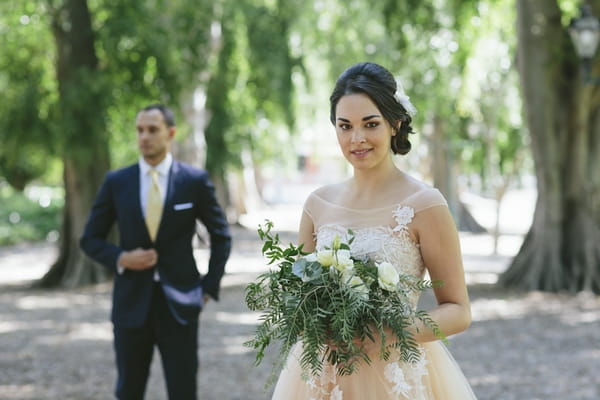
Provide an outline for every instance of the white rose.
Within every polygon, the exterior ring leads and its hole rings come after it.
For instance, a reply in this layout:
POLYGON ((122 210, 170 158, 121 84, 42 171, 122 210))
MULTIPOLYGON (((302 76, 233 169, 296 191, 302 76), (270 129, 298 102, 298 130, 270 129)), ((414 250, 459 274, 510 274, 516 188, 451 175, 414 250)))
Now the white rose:
POLYGON ((377 266, 378 270, 378 282, 380 287, 389 291, 395 290, 397 285, 399 281, 399 275, 397 271, 392 264, 386 262, 382 262, 377 266))
POLYGON ((337 251, 336 253, 334 265, 338 271, 344 271, 349 269, 353 269, 354 263, 351 257, 349 250, 342 249, 337 251))
POLYGON ((316 256, 319 263, 325 267, 329 267, 329 266, 333 265, 335 260, 333 251, 328 249, 324 249, 317 252, 316 256))
POLYGON ((364 284, 364 282, 361 278, 357 276, 352 276, 347 282, 348 286, 350 286, 353 290, 359 294, 359 296, 365 300, 367 300, 369 296, 369 291, 368 287, 364 284))

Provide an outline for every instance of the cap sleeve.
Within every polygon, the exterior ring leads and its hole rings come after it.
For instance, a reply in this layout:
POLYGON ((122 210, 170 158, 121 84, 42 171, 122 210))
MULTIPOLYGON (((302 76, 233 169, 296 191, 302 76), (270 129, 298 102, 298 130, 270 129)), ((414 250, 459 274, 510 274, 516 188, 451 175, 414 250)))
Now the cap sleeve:
POLYGON ((413 208, 415 213, 437 206, 448 206, 447 201, 439 190, 435 188, 427 186, 412 195, 403 201, 402 204, 413 208))
POLYGON ((303 211, 310 217, 314 224, 319 218, 319 210, 323 208, 319 206, 322 202, 319 196, 316 195, 315 192, 311 192, 305 201, 303 208, 303 211))

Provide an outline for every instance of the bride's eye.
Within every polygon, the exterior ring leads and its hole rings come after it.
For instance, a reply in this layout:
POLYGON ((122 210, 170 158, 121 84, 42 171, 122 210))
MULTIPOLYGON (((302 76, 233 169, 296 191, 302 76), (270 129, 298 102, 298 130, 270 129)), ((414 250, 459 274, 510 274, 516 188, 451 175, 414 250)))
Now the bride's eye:
POLYGON ((380 125, 379 124, 378 122, 368 122, 366 125, 367 128, 374 128, 380 125))
POLYGON ((352 128, 351 127, 349 124, 343 123, 338 125, 340 129, 344 130, 348 130, 352 128))

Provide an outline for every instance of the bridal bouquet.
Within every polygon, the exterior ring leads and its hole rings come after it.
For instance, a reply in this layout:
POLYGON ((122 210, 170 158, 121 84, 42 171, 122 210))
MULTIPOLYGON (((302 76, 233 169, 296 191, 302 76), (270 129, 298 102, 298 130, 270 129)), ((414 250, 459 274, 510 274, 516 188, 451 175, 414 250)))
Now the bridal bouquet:
POLYGON ((274 341, 280 344, 279 356, 277 366, 282 367, 292 346, 301 339, 303 347, 300 363, 305 373, 319 375, 325 360, 337 367, 338 374, 345 375, 353 373, 361 360, 368 364, 371 360, 360 344, 364 340, 376 341, 376 336, 381 338, 379 356, 387 361, 394 351, 403 361, 416 362, 420 357, 420 352, 410 328, 418 320, 444 340, 443 334, 426 312, 415 310, 409 300, 409 293, 435 287, 434 283, 409 275, 400 275, 393 266, 386 262, 378 263, 368 259, 357 259, 351 255, 349 246, 353 239, 353 233, 349 231, 350 242, 344 243, 337 236, 330 245, 321 250, 308 254, 291 244, 286 248, 281 247, 278 235, 270 234, 273 224, 267 220, 265 229, 259 225, 258 233, 264 243, 262 252, 274 268, 260 275, 257 280, 246 287, 246 303, 251 310, 262 312, 255 336, 244 345, 257 349, 256 364, 261 363, 266 347, 274 341))

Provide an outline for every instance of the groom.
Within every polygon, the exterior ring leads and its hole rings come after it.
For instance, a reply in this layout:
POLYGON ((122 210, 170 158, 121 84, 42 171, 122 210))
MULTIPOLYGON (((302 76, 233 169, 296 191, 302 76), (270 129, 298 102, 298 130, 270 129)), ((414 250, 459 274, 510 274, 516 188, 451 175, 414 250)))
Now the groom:
POLYGON ((141 156, 137 164, 108 173, 98 193, 80 242, 82 249, 93 259, 115 272, 113 295, 112 320, 114 328, 114 345, 118 375, 115 394, 118 399, 143 399, 155 344, 160 352, 169 399, 174 400, 196 399, 196 380, 198 367, 197 340, 200 309, 211 298, 218 300, 220 283, 231 248, 231 239, 226 219, 215 197, 214 188, 206 172, 174 160, 170 152, 171 143, 175 133, 175 123, 172 111, 163 105, 150 105, 139 112, 136 119, 137 141, 141 156), (207 275, 200 276, 193 255, 192 241, 198 219, 204 224, 210 236, 210 257, 207 275), (121 242, 117 245, 108 242, 106 237, 116 221, 121 242))

